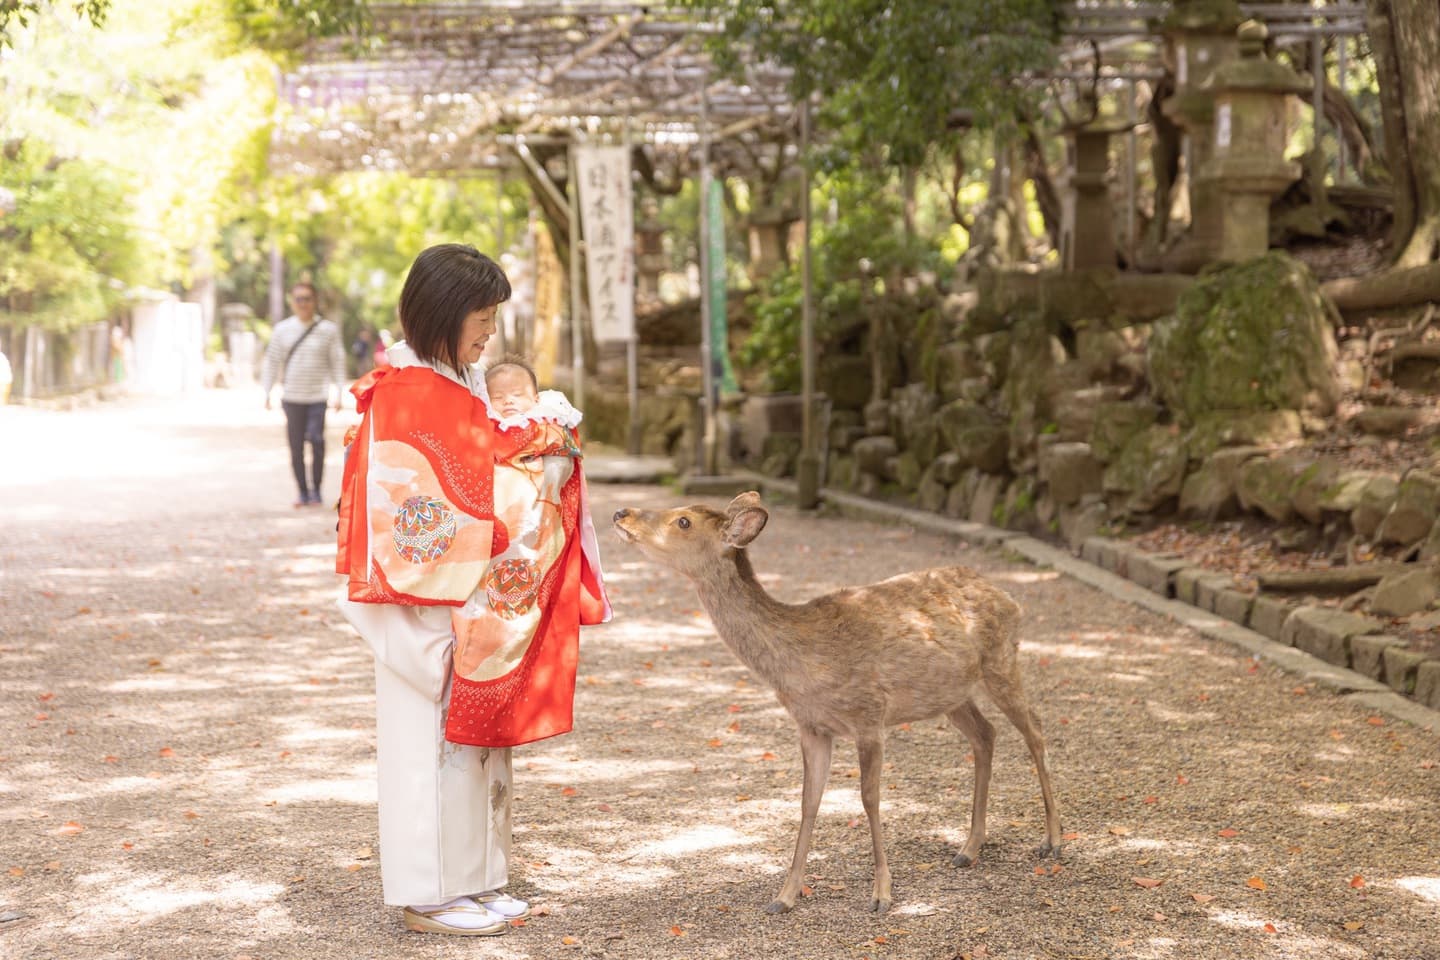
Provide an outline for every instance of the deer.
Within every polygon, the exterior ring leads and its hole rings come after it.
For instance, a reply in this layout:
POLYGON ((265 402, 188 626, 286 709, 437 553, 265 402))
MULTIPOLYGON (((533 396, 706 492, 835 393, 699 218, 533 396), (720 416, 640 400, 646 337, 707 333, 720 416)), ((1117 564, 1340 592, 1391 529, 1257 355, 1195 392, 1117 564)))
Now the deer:
POLYGON ((1039 720, 1026 698, 1019 670, 1017 632, 1022 609, 1008 594, 966 566, 951 566, 906 573, 870 585, 844 588, 795 605, 775 600, 758 581, 746 550, 768 523, 769 514, 757 492, 737 495, 724 512, 700 504, 659 511, 625 508, 612 515, 618 537, 691 581, 721 640, 751 672, 771 687, 798 727, 803 769, 800 829, 789 871, 776 898, 764 908, 769 915, 792 911, 799 895, 817 813, 828 780, 834 738, 854 739, 858 749, 862 803, 869 823, 873 862, 870 911, 884 914, 892 906, 892 879, 884 849, 879 798, 885 735, 889 727, 944 715, 970 742, 975 760, 970 832, 951 863, 962 868, 975 864, 984 843, 995 730, 976 705, 975 692, 981 689, 1021 733, 1037 770, 1045 814, 1045 838, 1036 851, 1040 857, 1060 856, 1062 834, 1039 720))

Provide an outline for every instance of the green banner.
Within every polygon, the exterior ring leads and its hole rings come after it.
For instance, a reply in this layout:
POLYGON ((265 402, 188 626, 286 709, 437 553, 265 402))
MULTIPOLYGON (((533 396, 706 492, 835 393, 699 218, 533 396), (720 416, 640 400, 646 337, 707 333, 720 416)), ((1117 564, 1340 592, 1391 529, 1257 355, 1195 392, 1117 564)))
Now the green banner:
POLYGON ((737 393, 739 388, 730 359, 728 344, 728 327, 726 314, 727 296, 727 281, 724 222, 723 185, 718 178, 710 181, 707 212, 708 226, 709 295, 712 354, 712 378, 720 393, 737 393))

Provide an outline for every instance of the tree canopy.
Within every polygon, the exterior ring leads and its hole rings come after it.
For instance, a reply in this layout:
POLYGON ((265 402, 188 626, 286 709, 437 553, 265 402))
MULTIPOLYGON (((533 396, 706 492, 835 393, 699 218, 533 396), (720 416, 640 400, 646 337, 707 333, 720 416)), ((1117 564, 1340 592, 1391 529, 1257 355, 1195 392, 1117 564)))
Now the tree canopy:
POLYGON ((724 31, 710 46, 720 64, 735 66, 733 50, 751 49, 794 69, 797 97, 819 92, 832 129, 852 131, 860 144, 882 145, 888 160, 899 166, 919 166, 930 146, 957 131, 957 112, 964 111, 984 125, 1014 115, 1027 92, 1009 80, 1050 65, 1059 33, 1058 0, 954 0, 944 3, 899 3, 883 0, 686 0, 686 4, 723 19, 724 31))

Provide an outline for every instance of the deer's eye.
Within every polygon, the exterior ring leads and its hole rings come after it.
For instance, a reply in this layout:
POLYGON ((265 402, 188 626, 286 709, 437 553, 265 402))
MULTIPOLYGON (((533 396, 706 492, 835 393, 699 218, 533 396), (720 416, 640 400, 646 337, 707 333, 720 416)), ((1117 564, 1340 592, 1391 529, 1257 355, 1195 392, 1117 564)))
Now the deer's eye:
POLYGON ((691 521, 688 517, 682 516, 676 520, 677 525, 682 529, 689 529, 691 525, 691 521))

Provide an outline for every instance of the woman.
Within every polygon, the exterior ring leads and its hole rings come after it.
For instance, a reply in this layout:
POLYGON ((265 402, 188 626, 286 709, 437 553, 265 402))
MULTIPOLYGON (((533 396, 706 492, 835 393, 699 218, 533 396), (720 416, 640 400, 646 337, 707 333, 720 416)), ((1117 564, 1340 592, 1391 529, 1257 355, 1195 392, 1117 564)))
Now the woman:
POLYGON ((444 738, 452 681, 453 614, 481 591, 497 533, 494 476, 495 429, 477 362, 494 331, 497 306, 510 296, 510 285, 496 263, 467 245, 445 244, 424 250, 412 266, 401 295, 399 313, 405 339, 389 347, 389 366, 377 368, 353 387, 363 419, 347 460, 340 510, 338 572, 349 576, 347 595, 339 606, 375 653, 381 875, 385 903, 402 907, 403 924, 410 930, 461 935, 497 935, 528 914, 528 904, 505 894, 510 846, 511 750, 451 743, 444 738))

